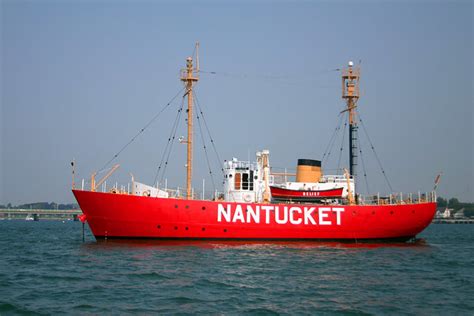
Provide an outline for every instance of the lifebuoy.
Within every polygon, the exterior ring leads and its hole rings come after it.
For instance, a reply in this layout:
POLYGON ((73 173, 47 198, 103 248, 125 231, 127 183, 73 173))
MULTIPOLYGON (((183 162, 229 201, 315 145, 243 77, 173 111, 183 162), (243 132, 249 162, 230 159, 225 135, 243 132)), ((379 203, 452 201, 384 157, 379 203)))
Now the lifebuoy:
POLYGON ((145 196, 149 197, 151 194, 152 193, 148 190, 147 190, 143 192, 143 196, 145 196))
POLYGON ((252 195, 249 193, 245 194, 244 194, 243 198, 245 202, 251 202, 252 200, 252 195))

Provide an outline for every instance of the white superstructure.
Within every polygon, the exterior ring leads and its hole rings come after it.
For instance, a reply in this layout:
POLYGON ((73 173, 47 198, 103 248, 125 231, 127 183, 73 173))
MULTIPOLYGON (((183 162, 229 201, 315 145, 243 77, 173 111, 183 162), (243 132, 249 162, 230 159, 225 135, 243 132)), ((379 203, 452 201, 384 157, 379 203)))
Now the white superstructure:
POLYGON ((270 191, 270 186, 273 186, 291 190, 318 191, 343 188, 342 198, 348 197, 348 183, 352 194, 355 192, 354 178, 347 179, 344 175, 323 175, 318 182, 293 182, 289 181, 280 183, 275 183, 275 178, 270 173, 270 167, 268 162, 269 152, 267 149, 256 153, 256 162, 244 161, 240 161, 236 158, 224 162, 224 200, 231 202, 248 203, 259 203, 264 202, 266 193, 271 200, 270 191))
POLYGON ((263 202, 265 190, 269 190, 270 179, 269 178, 269 170, 265 170, 263 164, 262 155, 269 155, 268 151, 263 151, 256 154, 257 158, 257 162, 241 161, 234 158, 230 161, 224 161, 224 200, 231 202, 243 202, 247 203, 254 202, 263 202), (269 181, 264 181, 266 177, 269 181))

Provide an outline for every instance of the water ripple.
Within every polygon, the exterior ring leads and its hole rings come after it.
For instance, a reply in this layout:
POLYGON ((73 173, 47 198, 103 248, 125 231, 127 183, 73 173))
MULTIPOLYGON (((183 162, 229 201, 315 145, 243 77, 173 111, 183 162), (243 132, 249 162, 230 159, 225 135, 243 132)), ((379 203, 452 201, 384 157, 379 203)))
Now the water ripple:
POLYGON ((81 223, 2 221, 0 225, 0 246, 2 253, 0 260, 0 314, 219 314, 318 314, 329 315, 416 314, 474 314, 474 308, 474 225, 431 225, 416 242, 405 244, 349 244, 339 243, 249 242, 111 241, 98 243, 88 234, 86 243, 81 243, 81 223))

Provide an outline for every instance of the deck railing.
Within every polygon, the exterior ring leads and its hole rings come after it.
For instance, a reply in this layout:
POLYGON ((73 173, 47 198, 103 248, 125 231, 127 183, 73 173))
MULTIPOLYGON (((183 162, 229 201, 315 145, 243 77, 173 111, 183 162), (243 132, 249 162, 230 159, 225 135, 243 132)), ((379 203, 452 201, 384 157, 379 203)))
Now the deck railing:
POLYGON ((412 204, 427 203, 436 202, 437 196, 435 191, 420 193, 422 192, 403 194, 405 193, 394 193, 387 195, 381 196, 380 194, 374 195, 357 195, 357 204, 362 205, 389 205, 412 204))
MULTIPOLYGON (((364 195, 356 194, 356 204, 361 205, 389 205, 412 204, 427 203, 436 202, 437 198, 436 191, 429 192, 405 193, 394 193, 386 195, 382 195, 378 193, 374 195, 364 195)), ((197 200, 201 199, 208 200, 217 200, 223 197, 223 192, 215 191, 205 191, 192 189, 192 197, 197 200)), ((107 182, 105 182, 96 190, 99 192, 111 192, 125 194, 131 194, 131 185, 129 184, 120 186, 116 183, 111 187, 107 187, 107 182)), ((169 197, 174 198, 185 198, 185 188, 166 188, 160 187, 160 189, 169 193, 169 197)), ((81 190, 88 190, 91 184, 83 180, 81 186, 81 190)), ((347 199, 341 199, 340 202, 345 203, 347 199)))

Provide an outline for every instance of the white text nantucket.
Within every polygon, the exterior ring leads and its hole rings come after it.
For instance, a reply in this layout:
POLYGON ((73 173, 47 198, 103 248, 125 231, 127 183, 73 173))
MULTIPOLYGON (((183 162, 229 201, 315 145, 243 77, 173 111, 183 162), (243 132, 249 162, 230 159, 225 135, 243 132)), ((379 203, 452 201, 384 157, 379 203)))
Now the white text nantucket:
POLYGON ((288 206, 262 205, 257 205, 253 206, 249 205, 231 204, 224 205, 218 204, 217 222, 240 223, 262 223, 267 224, 274 223, 283 225, 289 223, 295 225, 341 225, 341 213, 345 211, 343 207, 310 207, 288 206), (332 212, 336 216, 329 216, 332 212))

